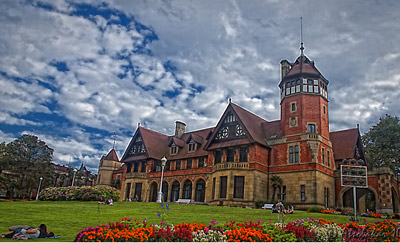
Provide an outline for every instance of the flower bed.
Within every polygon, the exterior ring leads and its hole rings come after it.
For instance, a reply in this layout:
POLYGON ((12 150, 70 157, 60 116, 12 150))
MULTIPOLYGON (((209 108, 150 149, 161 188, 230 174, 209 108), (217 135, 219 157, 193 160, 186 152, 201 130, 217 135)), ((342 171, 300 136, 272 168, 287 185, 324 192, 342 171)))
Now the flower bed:
POLYGON ((68 187, 53 187, 47 188, 41 191, 39 195, 39 200, 60 201, 69 201, 73 200, 86 201, 98 201, 102 197, 106 200, 110 198, 116 201, 120 198, 119 193, 115 188, 109 187, 84 186, 80 187, 74 186, 68 187))
POLYGON ((168 225, 164 224, 156 225, 148 225, 145 219, 139 222, 137 219, 123 218, 121 222, 110 223, 96 227, 90 227, 85 229, 78 233, 75 239, 76 242, 113 241, 136 241, 159 242, 163 241, 176 242, 186 241, 187 242, 223 242, 238 241, 242 242, 267 241, 287 241, 285 242, 306 241, 345 241, 349 242, 356 241, 400 241, 400 223, 394 222, 387 220, 381 222, 369 223, 362 225, 355 222, 344 224, 337 223, 321 219, 310 218, 293 221, 287 224, 271 223, 262 224, 261 220, 256 222, 248 221, 237 222, 233 221, 224 224, 216 223, 213 219, 208 225, 196 223, 184 223, 176 225, 168 225))

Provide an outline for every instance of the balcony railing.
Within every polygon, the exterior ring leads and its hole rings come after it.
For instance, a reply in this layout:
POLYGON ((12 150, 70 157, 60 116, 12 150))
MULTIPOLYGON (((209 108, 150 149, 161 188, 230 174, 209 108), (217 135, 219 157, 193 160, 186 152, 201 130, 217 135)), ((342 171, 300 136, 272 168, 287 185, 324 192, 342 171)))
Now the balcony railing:
POLYGON ((132 173, 127 173, 126 175, 126 179, 139 178, 146 178, 146 173, 142 172, 136 172, 132 173))
POLYGON ((217 170, 230 169, 248 169, 249 167, 249 163, 247 162, 227 162, 225 163, 221 163, 214 165, 213 170, 213 171, 217 170))

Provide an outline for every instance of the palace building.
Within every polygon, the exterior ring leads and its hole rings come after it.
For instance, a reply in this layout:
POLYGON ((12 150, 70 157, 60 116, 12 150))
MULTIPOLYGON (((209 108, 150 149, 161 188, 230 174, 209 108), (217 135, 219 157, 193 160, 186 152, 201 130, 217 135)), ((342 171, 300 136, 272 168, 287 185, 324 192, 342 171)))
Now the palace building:
MULTIPOLYGON (((120 161, 114 149, 101 159, 97 185, 111 185, 113 181, 120 179, 122 200, 138 197, 142 201, 156 202, 161 176, 161 158, 165 156, 167 160, 164 170, 162 189, 165 201, 172 202, 182 199, 190 199, 192 203, 202 203, 212 205, 247 206, 254 207, 257 201, 270 201, 280 199, 289 203, 301 210, 315 205, 328 208, 343 207, 352 207, 352 188, 341 186, 339 169, 343 159, 365 160, 361 138, 358 128, 333 132, 329 131, 328 81, 317 69, 314 62, 305 56, 301 45, 301 55, 292 63, 285 60, 281 61, 281 79, 279 84, 281 120, 268 121, 230 101, 216 126, 195 131, 186 131, 186 124, 177 120, 174 135, 165 135, 139 125, 120 161)), ((398 182, 391 170, 369 170, 368 188, 357 190, 357 199, 361 210, 374 209, 383 212, 398 211, 398 182)))

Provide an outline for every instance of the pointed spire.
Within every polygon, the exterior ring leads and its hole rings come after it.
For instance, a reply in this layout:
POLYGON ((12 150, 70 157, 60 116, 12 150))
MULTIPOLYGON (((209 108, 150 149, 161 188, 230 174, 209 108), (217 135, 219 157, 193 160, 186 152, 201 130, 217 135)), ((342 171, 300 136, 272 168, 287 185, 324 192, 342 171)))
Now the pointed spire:
POLYGON ((300 48, 301 52, 301 56, 304 56, 304 52, 303 39, 302 23, 302 17, 300 17, 300 21, 301 27, 300 25, 301 29, 301 44, 300 48))

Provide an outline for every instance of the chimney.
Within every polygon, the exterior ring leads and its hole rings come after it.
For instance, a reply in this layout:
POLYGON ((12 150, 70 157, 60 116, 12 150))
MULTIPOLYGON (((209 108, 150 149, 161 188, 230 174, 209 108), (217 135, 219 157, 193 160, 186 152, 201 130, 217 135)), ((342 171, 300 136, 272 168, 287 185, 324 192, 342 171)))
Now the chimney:
POLYGON ((281 66, 281 80, 285 77, 291 68, 292 66, 287 60, 283 60, 280 62, 281 66))
POLYGON ((186 125, 186 124, 180 121, 176 121, 175 137, 179 138, 185 133, 186 125))

